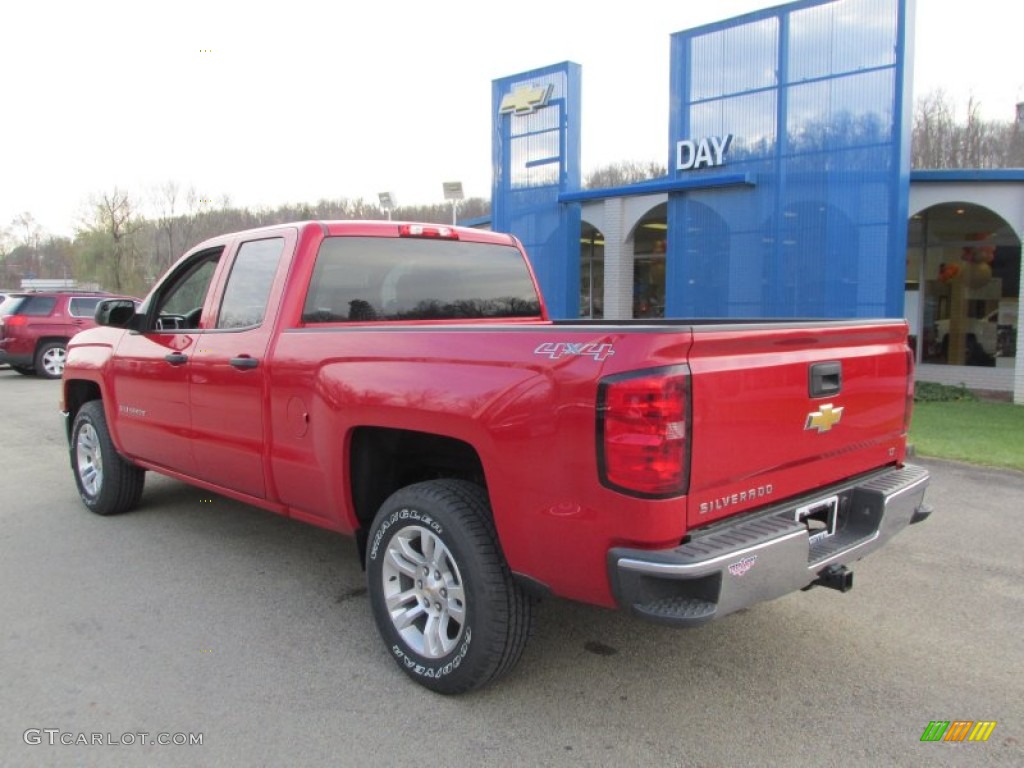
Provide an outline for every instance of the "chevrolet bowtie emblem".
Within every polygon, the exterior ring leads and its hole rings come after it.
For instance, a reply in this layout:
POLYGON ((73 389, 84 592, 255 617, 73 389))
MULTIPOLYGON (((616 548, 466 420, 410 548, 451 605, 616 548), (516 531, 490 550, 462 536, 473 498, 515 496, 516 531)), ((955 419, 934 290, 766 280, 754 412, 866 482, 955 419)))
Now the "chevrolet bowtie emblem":
POLYGON ((545 106, 551 94, 552 87, 550 84, 545 86, 520 86, 510 93, 504 96, 499 107, 499 114, 510 114, 523 115, 531 113, 545 106))
POLYGON ((816 429, 819 434, 829 431, 832 427, 840 421, 845 407, 834 408, 832 404, 825 404, 820 407, 820 410, 808 414, 806 420, 804 430, 816 429))

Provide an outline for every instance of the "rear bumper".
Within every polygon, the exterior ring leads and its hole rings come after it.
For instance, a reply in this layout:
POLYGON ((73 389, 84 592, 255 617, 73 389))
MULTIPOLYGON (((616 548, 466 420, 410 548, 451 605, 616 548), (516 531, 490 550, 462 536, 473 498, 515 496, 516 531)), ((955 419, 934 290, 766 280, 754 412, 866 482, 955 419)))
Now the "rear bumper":
POLYGON ((770 600, 819 582, 828 583, 847 565, 877 549, 910 524, 926 519, 931 510, 922 503, 930 475, 924 468, 908 465, 881 471, 854 482, 839 484, 732 522, 713 524, 675 549, 655 551, 618 548, 609 551, 608 564, 613 591, 620 606, 630 607, 635 614, 653 621, 678 626, 696 626, 761 601, 770 600), (835 498, 833 532, 811 534, 807 523, 797 519, 801 511, 827 509, 835 498))
POLYGON ((0 347, 0 364, 5 364, 15 366, 33 366, 33 356, 30 354, 26 355, 22 354, 12 354, 2 347, 0 347))

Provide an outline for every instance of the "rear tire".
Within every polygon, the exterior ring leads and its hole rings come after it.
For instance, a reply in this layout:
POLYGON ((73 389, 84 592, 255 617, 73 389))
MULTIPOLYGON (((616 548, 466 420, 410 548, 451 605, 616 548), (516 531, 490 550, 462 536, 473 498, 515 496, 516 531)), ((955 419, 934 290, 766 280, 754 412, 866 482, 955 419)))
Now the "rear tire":
POLYGON ((35 371, 39 377, 49 379, 59 379, 62 375, 66 358, 66 343, 61 341, 44 343, 38 348, 35 359, 35 371))
POLYGON ((445 479, 414 484, 396 492, 382 505, 369 532, 367 555, 368 589, 375 622, 389 652, 399 666, 412 680, 437 693, 456 694, 482 687, 510 670, 521 656, 531 632, 533 601, 514 580, 498 544, 485 489, 463 480, 445 479))
POLYGON ((84 404, 77 413, 73 424, 70 445, 70 459, 76 483, 82 500, 87 508, 99 515, 111 515, 127 511, 137 505, 143 490, 145 478, 144 470, 128 462, 117 453, 109 434, 101 401, 93 400, 84 404))

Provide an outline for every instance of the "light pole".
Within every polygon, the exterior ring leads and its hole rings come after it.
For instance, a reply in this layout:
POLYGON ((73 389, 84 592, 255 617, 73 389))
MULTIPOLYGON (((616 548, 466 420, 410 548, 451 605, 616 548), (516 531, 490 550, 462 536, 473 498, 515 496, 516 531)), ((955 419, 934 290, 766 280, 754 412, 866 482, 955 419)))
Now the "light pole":
POLYGON ((443 182, 444 199, 450 201, 452 205, 452 226, 456 225, 456 214, 458 202, 464 199, 463 187, 459 180, 454 182, 443 182))
POLYGON ((394 194, 390 192, 380 192, 379 197, 380 205, 381 209, 385 211, 389 222, 392 218, 392 212, 397 206, 394 194))

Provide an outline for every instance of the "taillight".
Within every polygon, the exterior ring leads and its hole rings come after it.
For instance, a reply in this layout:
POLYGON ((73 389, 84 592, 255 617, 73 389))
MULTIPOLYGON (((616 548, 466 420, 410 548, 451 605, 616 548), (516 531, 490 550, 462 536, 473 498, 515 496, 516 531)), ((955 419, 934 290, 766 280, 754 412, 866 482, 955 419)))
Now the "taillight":
POLYGON ((459 240, 458 233, 450 227, 444 226, 425 225, 415 224, 403 224, 399 226, 399 235, 403 237, 412 237, 442 239, 459 240))
POLYGON ((913 411, 915 388, 915 378, 914 374, 915 368, 914 355, 914 351, 908 348, 906 351, 906 359, 907 363, 906 372, 906 386, 904 424, 904 431, 909 433, 913 411))
POLYGON ((24 326, 28 324, 28 317, 24 315, 12 315, 5 318, 4 323, 9 327, 13 327, 24 326))
POLYGON ((635 495, 660 498, 684 494, 688 485, 689 399, 689 371, 684 365, 610 377, 602 381, 599 387, 597 420, 598 442, 598 463, 602 484, 635 495))

